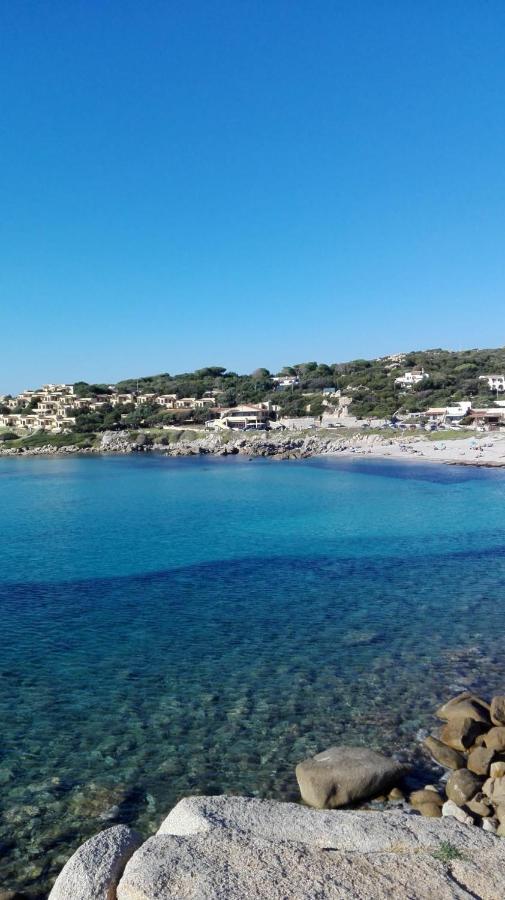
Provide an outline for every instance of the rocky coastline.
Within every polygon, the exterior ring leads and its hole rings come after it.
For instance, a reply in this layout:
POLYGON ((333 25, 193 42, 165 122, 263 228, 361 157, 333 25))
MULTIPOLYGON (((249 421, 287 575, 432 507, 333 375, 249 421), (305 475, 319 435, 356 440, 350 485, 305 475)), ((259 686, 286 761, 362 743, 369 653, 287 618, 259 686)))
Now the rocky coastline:
POLYGON ((304 432, 230 433, 212 433, 188 437, 182 430, 175 438, 151 436, 147 433, 104 432, 92 446, 87 447, 71 444, 55 447, 50 444, 34 447, 0 448, 0 456, 17 458, 38 456, 67 455, 156 453, 169 457, 215 456, 222 457, 241 455, 249 458, 304 459, 315 457, 343 457, 362 456, 372 458, 443 463, 450 465, 493 467, 505 467, 505 435, 498 433, 438 442, 419 435, 388 435, 363 432, 343 436, 315 431, 311 433, 304 432))
POLYGON ((128 826, 116 825, 101 832, 79 847, 60 872, 48 900, 208 900, 238 900, 255 897, 270 900, 316 900, 402 898, 478 898, 496 900, 503 895, 505 871, 505 696, 494 696, 490 703, 468 691, 444 703, 435 713, 442 725, 424 741, 424 748, 441 772, 438 783, 409 788, 416 776, 405 763, 363 747, 335 746, 297 764, 296 775, 303 805, 235 796, 198 796, 182 799, 163 821, 156 834, 146 840, 128 826))
POLYGON ((505 878, 505 856, 501 839, 448 818, 438 821, 400 812, 371 814, 357 811, 318 811, 288 803, 240 797, 185 797, 170 813, 155 835, 145 839, 122 824, 96 835, 76 852, 60 875, 50 895, 50 900, 198 900, 388 900, 434 900, 469 900, 473 898, 499 900, 505 878))
POLYGON ((376 435, 365 435, 354 438, 346 439, 293 433, 275 432, 264 434, 246 434, 242 433, 221 435, 213 433, 188 440, 182 432, 177 442, 170 443, 157 439, 152 439, 146 434, 141 433, 132 437, 128 432, 104 432, 95 446, 84 448, 70 443, 57 448, 49 444, 36 447, 0 449, 0 456, 27 456, 81 454, 112 454, 157 453, 171 457, 180 457, 205 455, 226 456, 238 454, 257 457, 296 458, 307 458, 320 455, 331 455, 341 453, 352 448, 364 450, 381 442, 376 435))

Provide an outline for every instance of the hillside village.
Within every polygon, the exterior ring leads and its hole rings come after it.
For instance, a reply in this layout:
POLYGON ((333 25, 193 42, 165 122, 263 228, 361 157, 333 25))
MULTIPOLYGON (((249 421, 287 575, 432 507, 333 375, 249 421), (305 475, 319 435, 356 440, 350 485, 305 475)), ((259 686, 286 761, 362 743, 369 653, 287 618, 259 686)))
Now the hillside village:
POLYGON ((250 375, 238 375, 221 367, 210 367, 187 374, 171 376, 167 374, 129 380, 115 384, 45 384, 41 388, 26 390, 16 396, 0 395, 0 439, 4 442, 39 433, 62 434, 88 434, 107 430, 197 428, 213 431, 338 428, 420 428, 428 430, 462 427, 493 431, 505 426, 505 349, 454 352, 439 350, 396 354, 369 361, 361 360, 330 366, 313 362, 285 368, 277 376, 259 368, 250 375))

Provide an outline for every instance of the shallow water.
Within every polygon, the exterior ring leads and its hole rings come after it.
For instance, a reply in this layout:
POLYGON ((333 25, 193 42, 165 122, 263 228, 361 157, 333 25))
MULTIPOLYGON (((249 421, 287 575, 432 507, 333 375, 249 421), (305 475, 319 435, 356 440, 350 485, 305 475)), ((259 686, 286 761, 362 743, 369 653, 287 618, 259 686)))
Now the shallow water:
POLYGON ((181 795, 229 791, 295 800, 294 764, 302 758, 335 742, 354 742, 412 754, 419 729, 430 726, 433 706, 450 692, 470 686, 487 693, 503 688, 503 655, 505 647, 505 476, 502 472, 364 460, 288 462, 139 457, 0 460, 0 604, 3 629, 0 708, 3 734, 0 759, 2 884, 40 898, 73 848, 99 829, 121 820, 152 832, 181 795))

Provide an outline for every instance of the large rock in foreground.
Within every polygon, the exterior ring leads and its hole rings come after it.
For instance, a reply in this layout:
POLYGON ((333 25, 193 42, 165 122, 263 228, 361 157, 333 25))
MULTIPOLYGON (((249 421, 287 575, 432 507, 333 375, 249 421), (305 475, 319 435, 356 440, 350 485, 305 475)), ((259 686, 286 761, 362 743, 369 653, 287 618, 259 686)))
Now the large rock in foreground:
POLYGON ((420 848, 435 850, 442 842, 450 840, 454 847, 461 850, 470 846, 475 850, 490 847, 481 830, 473 828, 455 831, 451 823, 423 819, 419 815, 391 811, 384 813, 356 810, 334 811, 309 809, 298 804, 223 795, 212 797, 191 797, 181 800, 162 823, 157 836, 191 836, 212 831, 230 831, 256 835, 272 842, 303 842, 315 847, 352 852, 392 852, 400 848, 404 850, 420 848))
POLYGON ((49 896, 49 900, 114 900, 119 879, 127 862, 142 843, 140 835, 124 825, 117 825, 98 834, 83 844, 70 858, 60 873, 49 896))
POLYGON ((377 796, 388 791, 399 782, 407 771, 406 767, 394 760, 366 748, 341 746, 329 748, 313 757, 298 764, 296 768, 296 775, 302 798, 310 806, 322 809, 332 809, 377 796))
POLYGON ((477 897, 492 900, 502 896, 505 873, 505 854, 501 840, 476 828, 464 826, 452 819, 435 820, 402 813, 370 813, 358 811, 317 811, 291 804, 232 797, 199 797, 183 799, 167 817, 158 835, 148 840, 130 859, 117 889, 117 900, 244 900, 393 900, 462 900, 477 897))

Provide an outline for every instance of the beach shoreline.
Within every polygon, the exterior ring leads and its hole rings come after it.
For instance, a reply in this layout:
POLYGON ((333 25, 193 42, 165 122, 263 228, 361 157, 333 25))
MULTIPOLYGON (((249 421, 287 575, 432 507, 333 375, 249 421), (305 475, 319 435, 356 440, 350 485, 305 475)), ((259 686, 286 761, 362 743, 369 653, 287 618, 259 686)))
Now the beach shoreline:
POLYGON ((492 468, 500 468, 505 466, 505 437, 501 435, 491 438, 489 434, 480 439, 467 438, 445 441, 435 441, 424 439, 411 439, 404 442, 398 441, 382 442, 366 447, 354 447, 341 451, 342 455, 349 457, 355 456, 395 461, 434 463, 455 466, 466 466, 492 468))
POLYGON ((500 433, 487 433, 471 436, 436 439, 432 436, 402 435, 387 436, 375 433, 361 433, 345 436, 316 433, 287 433, 271 432, 245 435, 244 433, 220 435, 213 434, 189 438, 182 432, 175 441, 165 443, 142 435, 133 437, 123 432, 105 432, 98 443, 88 448, 72 444, 56 447, 49 444, 33 447, 0 449, 0 458, 18 458, 40 456, 95 455, 126 455, 136 453, 153 453, 169 457, 216 456, 224 457, 238 455, 254 458, 263 457, 282 460, 324 457, 343 458, 362 458, 409 462, 418 462, 491 468, 505 467, 505 435, 500 433))

